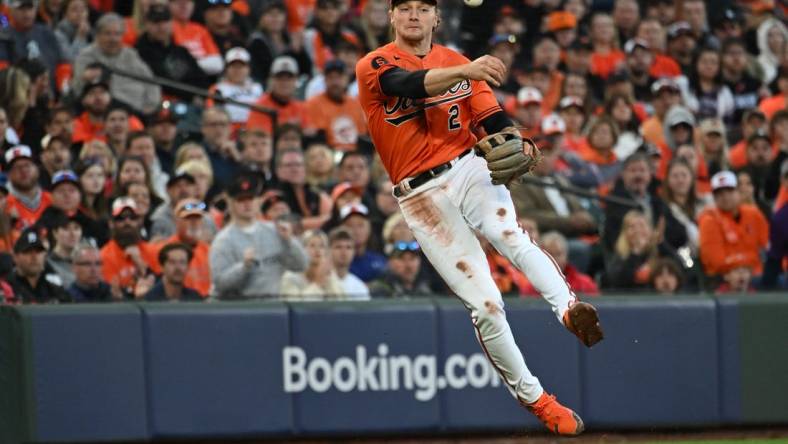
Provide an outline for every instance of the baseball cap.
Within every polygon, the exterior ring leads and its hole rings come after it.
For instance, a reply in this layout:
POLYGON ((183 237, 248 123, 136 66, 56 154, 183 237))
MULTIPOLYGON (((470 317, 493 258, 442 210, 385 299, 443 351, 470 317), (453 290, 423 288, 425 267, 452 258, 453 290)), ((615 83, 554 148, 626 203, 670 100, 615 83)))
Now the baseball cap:
POLYGON ((653 94, 658 94, 665 90, 671 90, 675 92, 680 92, 679 86, 673 79, 665 77, 660 79, 653 83, 651 89, 653 94))
POLYGON ((113 217, 117 217, 119 215, 125 210, 131 210, 135 215, 138 214, 136 205, 135 201, 131 198, 126 196, 122 196, 115 199, 112 205, 112 211, 111 213, 113 217))
POLYGON ((417 241, 398 241, 386 246, 386 248, 389 257, 398 257, 406 253, 410 253, 418 255, 421 251, 420 246, 417 241))
POLYGON ((296 61, 293 57, 287 56, 279 56, 272 63, 270 72, 272 76, 273 76, 285 73, 297 76, 299 72, 298 65, 296 61))
POLYGON ((17 160, 26 158, 31 160, 33 159, 32 152, 29 146, 25 145, 17 145, 6 151, 5 155, 5 159, 6 169, 10 168, 13 163, 17 160))
POLYGON ((574 29, 577 25, 577 19, 573 13, 565 11, 556 11, 549 14, 547 18, 547 28, 549 32, 554 32, 566 29, 574 29))
POLYGON ((725 129, 722 120, 710 118, 702 120, 699 126, 699 130, 701 134, 705 134, 716 133, 721 135, 725 134, 725 129))
POLYGON ((234 0, 206 0, 205 3, 206 10, 208 8, 220 6, 224 6, 228 7, 232 5, 233 1, 234 0))
POLYGON ((533 87, 522 87, 518 92, 517 97, 517 101, 518 105, 523 106, 533 103, 542 104, 543 98, 541 92, 537 89, 533 87))
POLYGON ((145 15, 145 20, 155 23, 169 21, 172 17, 169 9, 166 5, 160 4, 152 4, 145 15))
POLYGON ((346 64, 342 60, 338 59, 332 59, 325 63, 323 71, 324 75, 330 72, 335 72, 346 73, 346 64))
POLYGON ((344 222, 346 219, 355 214, 368 218, 369 212, 366 206, 360 203, 351 203, 346 205, 341 208, 339 213, 340 221, 344 222))
POLYGON ((54 173, 51 180, 51 184, 50 189, 53 190, 59 185, 66 183, 71 183, 81 189, 81 188, 78 176, 71 170, 61 170, 54 173))
POLYGON ((162 123, 168 123, 177 124, 179 119, 177 115, 168 105, 167 107, 161 107, 152 117, 151 121, 151 125, 156 125, 162 123))
POLYGON ((668 26, 667 31, 667 36, 668 40, 674 39, 684 35, 693 35, 691 27, 688 22, 684 21, 678 21, 668 26))
POLYGON ((41 237, 33 227, 24 230, 15 243, 13 249, 15 253, 26 252, 35 249, 42 251, 46 251, 46 247, 41 237))
POLYGON ((83 87, 82 92, 80 97, 83 98, 93 89, 97 87, 103 87, 106 91, 110 90, 109 84, 105 78, 104 80, 104 76, 100 76, 100 77, 91 81, 86 83, 83 87))
POLYGON ((559 102, 559 109, 564 110, 573 107, 579 108, 580 110, 584 110, 584 103, 582 98, 575 96, 567 96, 562 98, 559 102))
POLYGON ((176 183, 181 180, 185 180, 192 184, 196 184, 196 180, 189 172, 182 168, 178 168, 175 172, 168 180, 166 186, 168 188, 176 183))
POLYGON ((717 16, 713 23, 713 27, 718 27, 723 24, 727 22, 741 23, 745 20, 742 15, 737 8, 729 7, 725 8, 721 14, 717 16))
POLYGON ((53 215, 51 220, 50 225, 51 230, 53 230, 64 227, 73 222, 82 227, 82 225, 76 217, 76 213, 72 216, 67 215, 65 212, 59 211, 53 215))
POLYGON ((35 0, 10 0, 8 3, 9 7, 14 8, 18 8, 27 6, 29 7, 33 7, 37 6, 37 1, 35 0))
POLYGON ((714 175, 711 179, 711 186, 713 191, 716 191, 720 189, 731 188, 737 188, 737 181, 736 176, 733 172, 729 171, 721 171, 714 175))
POLYGON ((624 49, 626 54, 632 54, 637 48, 641 48, 646 50, 650 50, 648 42, 643 39, 639 38, 632 38, 625 43, 624 49))
POLYGON ((360 196, 363 194, 362 188, 358 186, 354 186, 351 182, 341 182, 332 188, 331 197, 332 201, 336 201, 340 196, 349 191, 354 192, 360 196))
POLYGON ((225 58, 225 63, 228 65, 234 62, 242 62, 246 64, 249 64, 251 60, 251 57, 249 53, 245 48, 241 47, 234 47, 227 51, 225 58))
POLYGON ((261 200, 261 209, 264 214, 275 204, 279 202, 284 202, 284 196, 281 190, 273 189, 264 193, 261 200))
POLYGON ((563 119, 558 115, 553 113, 544 117, 541 123, 541 130, 544 135, 549 135, 562 134, 566 132, 566 125, 563 119))
POLYGON ((765 130, 757 130, 747 138, 747 145, 751 144, 752 143, 756 140, 761 139, 766 141, 771 144, 771 139, 765 130))
POLYGON ((174 213, 179 218, 183 218, 191 216, 203 216, 207 210, 207 205, 203 202, 197 199, 188 198, 182 200, 177 203, 174 213))
POLYGON ((232 182, 227 189, 227 192, 230 197, 234 199, 239 199, 245 197, 255 197, 259 195, 261 191, 261 186, 259 180, 253 175, 242 175, 232 182))

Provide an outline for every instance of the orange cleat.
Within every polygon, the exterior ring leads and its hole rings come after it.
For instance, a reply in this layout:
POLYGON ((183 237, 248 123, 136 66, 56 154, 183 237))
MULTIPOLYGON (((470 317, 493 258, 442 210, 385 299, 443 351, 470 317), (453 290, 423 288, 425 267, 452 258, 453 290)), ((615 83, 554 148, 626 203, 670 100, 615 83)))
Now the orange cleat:
POLYGON ((585 302, 575 301, 564 314, 563 318, 563 322, 566 328, 580 339, 581 342, 588 347, 591 347, 603 339, 604 335, 599 320, 596 309, 590 304, 585 302))
POLYGON ((552 432, 558 435, 569 436, 574 436, 578 435, 584 431, 584 425, 582 420, 575 412, 559 403, 556 399, 554 395, 548 395, 545 391, 536 402, 526 405, 527 409, 532 413, 552 432))

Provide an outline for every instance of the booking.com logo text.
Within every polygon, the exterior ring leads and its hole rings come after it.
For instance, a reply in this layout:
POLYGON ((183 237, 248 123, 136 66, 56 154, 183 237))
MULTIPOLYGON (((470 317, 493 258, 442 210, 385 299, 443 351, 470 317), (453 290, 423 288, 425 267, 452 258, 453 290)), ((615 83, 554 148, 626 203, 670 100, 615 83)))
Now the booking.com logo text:
POLYGON ((453 389, 498 387, 502 384, 499 376, 483 354, 479 353, 469 355, 455 354, 448 356, 442 367, 442 372, 438 373, 438 358, 434 355, 420 355, 412 356, 391 354, 387 344, 378 344, 377 354, 370 354, 365 346, 361 345, 356 346, 354 356, 342 356, 332 360, 317 356, 308 356, 303 348, 295 346, 284 347, 282 352, 283 362, 284 389, 286 393, 298 393, 309 389, 317 393, 323 393, 333 388, 340 392, 365 391, 393 391, 402 390, 413 391, 415 399, 426 402, 434 398, 438 390, 449 388, 453 389))

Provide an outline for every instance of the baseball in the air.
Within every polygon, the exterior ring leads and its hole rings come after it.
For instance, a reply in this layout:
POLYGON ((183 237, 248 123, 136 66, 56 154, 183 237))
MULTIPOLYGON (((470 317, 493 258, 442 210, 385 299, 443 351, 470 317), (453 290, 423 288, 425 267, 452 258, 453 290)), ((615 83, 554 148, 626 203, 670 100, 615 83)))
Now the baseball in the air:
POLYGON ((482 4, 483 2, 483 0, 464 0, 464 2, 467 6, 472 7, 476 7, 482 4))

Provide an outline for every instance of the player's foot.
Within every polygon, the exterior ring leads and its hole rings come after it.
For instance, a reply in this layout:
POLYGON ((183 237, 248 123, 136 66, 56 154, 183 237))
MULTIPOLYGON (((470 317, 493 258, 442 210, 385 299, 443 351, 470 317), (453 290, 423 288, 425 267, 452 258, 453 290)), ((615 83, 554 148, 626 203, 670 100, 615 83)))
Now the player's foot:
POLYGON ((570 436, 578 435, 584 431, 584 425, 581 419, 575 412, 559 403, 556 399, 554 395, 548 395, 545 391, 536 402, 526 405, 527 409, 532 413, 552 432, 559 435, 570 436))
POLYGON ((585 302, 575 301, 565 313, 563 317, 563 322, 567 329, 578 337, 583 344, 590 347, 602 340, 604 336, 599 320, 596 309, 590 304, 585 302))

